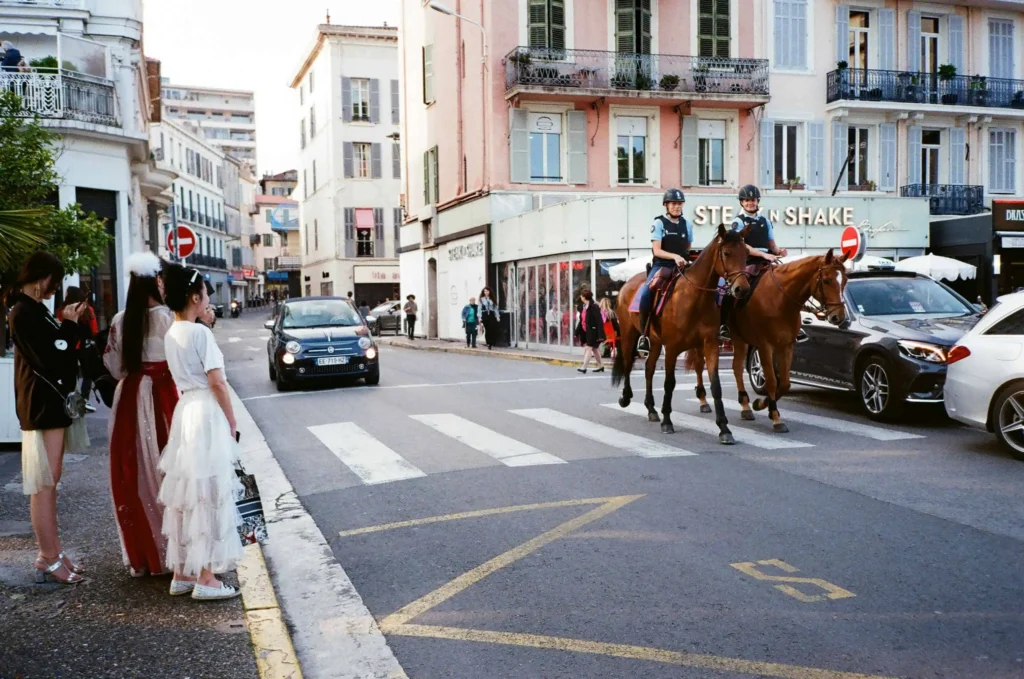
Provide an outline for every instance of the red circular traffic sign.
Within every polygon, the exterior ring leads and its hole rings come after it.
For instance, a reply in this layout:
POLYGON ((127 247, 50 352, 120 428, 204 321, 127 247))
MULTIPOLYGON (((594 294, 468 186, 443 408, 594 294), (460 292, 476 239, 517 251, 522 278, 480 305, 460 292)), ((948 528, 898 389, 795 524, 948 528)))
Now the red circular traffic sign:
POLYGON ((859 229, 853 226, 847 226, 843 231, 841 235, 841 250, 847 259, 856 260, 862 256, 863 252, 863 237, 859 229))
POLYGON ((189 227, 185 225, 177 225, 178 244, 178 248, 175 254, 174 231, 168 231, 167 242, 167 247, 169 251, 181 258, 185 258, 192 254, 195 250, 197 245, 197 238, 195 232, 189 227))

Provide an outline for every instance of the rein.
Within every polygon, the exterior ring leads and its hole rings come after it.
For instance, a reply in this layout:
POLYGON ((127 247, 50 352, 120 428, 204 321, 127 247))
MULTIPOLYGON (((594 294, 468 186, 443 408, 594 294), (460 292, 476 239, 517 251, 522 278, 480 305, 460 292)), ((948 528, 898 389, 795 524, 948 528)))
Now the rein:
MULTIPOLYGON (((836 302, 830 302, 824 301, 824 281, 821 273, 827 268, 823 265, 819 265, 816 272, 816 276, 817 285, 813 287, 808 299, 813 297, 820 307, 826 312, 835 308, 846 307, 842 301, 836 302)), ((789 294, 776 277, 775 272, 775 266, 769 268, 770 275, 773 281, 782 293, 784 297, 793 302, 795 306, 802 308, 806 305, 806 301, 802 302, 795 299, 789 294)))
MULTIPOLYGON (((680 277, 684 279, 688 284, 701 291, 706 292, 726 292, 737 277, 741 276, 745 276, 749 279, 749 274, 744 269, 730 274, 724 274, 720 277, 726 281, 724 286, 717 285, 713 287, 705 287, 693 282, 687 275, 686 271, 689 267, 680 270, 680 277)), ((725 262, 721 247, 719 247, 716 253, 716 257, 721 263, 723 271, 725 268, 725 262)))

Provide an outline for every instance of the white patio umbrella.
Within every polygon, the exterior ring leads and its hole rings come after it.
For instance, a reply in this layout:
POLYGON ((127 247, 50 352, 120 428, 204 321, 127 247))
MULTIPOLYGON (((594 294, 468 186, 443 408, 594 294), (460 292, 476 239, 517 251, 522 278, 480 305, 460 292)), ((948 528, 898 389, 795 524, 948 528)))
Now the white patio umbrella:
POLYGON ((893 270, 896 266, 892 260, 885 258, 875 256, 865 255, 860 261, 856 262, 848 261, 845 265, 852 271, 865 271, 882 269, 893 270))
POLYGON ((652 257, 648 256, 625 261, 612 267, 608 271, 609 275, 613 281, 620 282, 626 282, 635 275, 639 273, 644 273, 648 264, 652 263, 652 257))
POLYGON ((955 259, 929 254, 924 256, 912 257, 899 261, 896 265, 896 270, 919 273, 934 278, 953 281, 959 278, 972 279, 976 277, 976 267, 955 259))

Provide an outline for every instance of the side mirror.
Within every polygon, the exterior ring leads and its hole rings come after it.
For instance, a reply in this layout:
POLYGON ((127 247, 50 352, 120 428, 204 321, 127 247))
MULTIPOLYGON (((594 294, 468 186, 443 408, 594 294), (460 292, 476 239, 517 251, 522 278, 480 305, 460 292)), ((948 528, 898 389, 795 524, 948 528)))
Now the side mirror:
POLYGON ((264 328, 266 329, 273 330, 275 326, 275 320, 268 320, 264 322, 264 328))
POLYGON ((376 322, 376 317, 371 315, 367 315, 365 319, 366 323, 368 324, 372 324, 376 322))

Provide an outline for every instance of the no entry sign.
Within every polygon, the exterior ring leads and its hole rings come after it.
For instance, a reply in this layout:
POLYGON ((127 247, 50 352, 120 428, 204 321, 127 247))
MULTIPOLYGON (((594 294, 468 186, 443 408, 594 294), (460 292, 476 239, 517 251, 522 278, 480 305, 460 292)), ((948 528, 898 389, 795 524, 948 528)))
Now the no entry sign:
POLYGON ((197 239, 195 232, 189 227, 185 225, 177 225, 178 244, 177 254, 175 253, 174 230, 168 231, 167 242, 167 247, 169 251, 181 258, 185 258, 192 254, 196 249, 197 239))
POLYGON ((843 231, 841 235, 841 250, 848 260, 858 261, 863 257, 864 251, 864 239, 859 229, 853 226, 847 226, 843 231))

